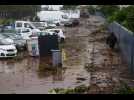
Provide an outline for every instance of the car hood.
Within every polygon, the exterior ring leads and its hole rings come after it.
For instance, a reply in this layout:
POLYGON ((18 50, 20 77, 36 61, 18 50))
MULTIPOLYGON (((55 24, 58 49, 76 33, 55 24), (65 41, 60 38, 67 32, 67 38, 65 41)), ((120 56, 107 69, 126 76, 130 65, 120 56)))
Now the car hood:
POLYGON ((33 29, 32 32, 42 32, 38 29, 33 29))
POLYGON ((13 45, 0 45, 0 49, 5 49, 3 50, 11 49, 15 49, 17 48, 13 45))
POLYGON ((26 44, 26 40, 22 39, 24 40, 17 39, 13 41, 15 42, 13 43, 22 45, 26 44))
POLYGON ((14 41, 12 39, 8 38, 4 39, 3 39, 0 41, 4 44, 14 44, 14 41))

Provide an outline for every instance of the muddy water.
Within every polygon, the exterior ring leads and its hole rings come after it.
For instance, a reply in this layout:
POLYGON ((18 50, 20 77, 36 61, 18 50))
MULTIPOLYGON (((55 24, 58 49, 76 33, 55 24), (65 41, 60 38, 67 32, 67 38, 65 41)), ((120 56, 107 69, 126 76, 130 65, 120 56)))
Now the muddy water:
MULTIPOLYGON (((48 93, 48 92, 50 89, 59 87, 61 88, 74 87, 78 85, 85 84, 84 82, 82 83, 79 79, 79 84, 77 78, 80 77, 84 77, 80 74, 84 72, 84 71, 80 65, 78 66, 72 65, 74 66, 68 66, 65 64, 63 64, 63 67, 55 67, 54 69, 52 65, 51 67, 51 57, 47 57, 43 59, 28 57, 21 60, 17 61, 16 61, 13 59, 5 59, 0 61, 0 93, 48 93)), ((88 78, 88 76, 84 76, 85 77, 83 78, 88 78)), ((88 81, 86 84, 89 83, 88 81)))
POLYGON ((53 67, 52 65, 51 56, 42 58, 41 59, 37 58, 30 57, 26 54, 24 55, 23 53, 19 55, 19 57, 15 59, 0 59, 0 93, 22 93, 20 94, 29 93, 41 93, 39 94, 45 93, 49 93, 50 90, 54 88, 72 88, 80 85, 84 85, 89 86, 90 82, 90 73, 87 72, 84 68, 84 66, 82 60, 84 56, 83 57, 84 44, 85 43, 80 41, 84 41, 84 39, 76 38, 72 38, 74 39, 68 38, 70 39, 66 39, 66 43, 64 44, 62 48, 63 48, 66 55, 66 58, 64 62, 63 60, 63 66, 61 67, 53 67))
MULTIPOLYGON (((95 70, 99 68, 104 70, 104 67, 102 63, 106 63, 106 56, 103 55, 108 55, 103 42, 99 42, 102 40, 98 39, 96 39, 100 41, 93 43, 94 39, 92 35, 90 37, 90 34, 98 28, 92 21, 92 19, 90 19, 91 23, 86 23, 87 21, 86 20, 82 22, 84 24, 80 26, 73 28, 64 28, 66 32, 65 34, 67 38, 65 42, 61 47, 64 50, 66 58, 63 62, 63 66, 61 67, 57 67, 53 68, 51 62, 51 57, 46 57, 41 59, 37 58, 28 57, 27 55, 24 56, 22 52, 21 57, 16 59, 16 60, 12 59, 8 59, 0 60, 0 93, 41 93, 39 94, 45 93, 49 93, 48 91, 54 88, 70 88, 81 85, 85 85, 90 86, 91 82, 90 81, 91 73, 86 70, 85 68, 85 64, 88 63, 92 63, 91 59, 93 58, 92 53, 93 50, 94 52, 94 65, 96 65, 95 70)), ((99 33, 96 38, 100 38, 104 36, 104 34, 100 34, 100 37, 98 37, 99 33)), ((100 78, 96 80, 101 80, 101 78, 100 78)))

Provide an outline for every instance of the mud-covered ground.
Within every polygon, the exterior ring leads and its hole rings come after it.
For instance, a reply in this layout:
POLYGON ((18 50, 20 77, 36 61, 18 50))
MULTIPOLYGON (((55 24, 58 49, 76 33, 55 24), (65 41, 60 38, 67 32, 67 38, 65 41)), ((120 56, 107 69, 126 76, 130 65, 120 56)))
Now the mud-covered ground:
POLYGON ((90 87, 88 93, 114 93, 120 86, 121 81, 127 82, 132 85, 133 81, 128 72, 128 67, 123 64, 121 58, 119 51, 115 50, 115 51, 111 50, 106 44, 105 41, 108 34, 108 32, 107 31, 103 29, 103 25, 104 21, 101 17, 92 16, 88 19, 81 19, 80 22, 80 26, 71 28, 65 27, 61 27, 65 30, 66 40, 64 44, 61 44, 62 51, 64 51, 64 59, 62 69, 61 67, 55 68, 54 68, 50 65, 51 61, 51 57, 46 57, 41 59, 29 57, 27 53, 20 53, 18 58, 12 59, 1 59, 0 62, 0 93, 8 93, 12 94, 19 93, 23 94, 24 93, 38 93, 40 94, 49 93, 49 91, 55 88, 73 88, 77 86, 84 85, 90 87))

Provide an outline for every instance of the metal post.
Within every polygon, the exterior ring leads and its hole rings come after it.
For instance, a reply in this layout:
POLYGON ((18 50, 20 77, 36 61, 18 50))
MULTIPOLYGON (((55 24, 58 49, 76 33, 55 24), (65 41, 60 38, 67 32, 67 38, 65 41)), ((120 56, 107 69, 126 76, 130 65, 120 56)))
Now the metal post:
POLYGON ((62 60, 61 51, 59 50, 51 50, 52 52, 52 65, 55 66, 61 66, 62 64, 62 60))

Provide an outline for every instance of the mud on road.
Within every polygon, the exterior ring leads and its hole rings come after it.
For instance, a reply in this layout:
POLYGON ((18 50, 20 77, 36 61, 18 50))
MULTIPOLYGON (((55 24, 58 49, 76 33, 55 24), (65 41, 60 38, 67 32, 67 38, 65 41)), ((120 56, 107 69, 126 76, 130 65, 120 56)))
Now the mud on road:
POLYGON ((84 85, 91 87, 87 93, 113 93, 120 85, 120 80, 124 80, 127 79, 131 80, 129 76, 127 67, 123 65, 121 61, 119 52, 116 52, 112 50, 106 45, 105 40, 108 34, 103 28, 104 21, 101 17, 92 16, 88 19, 81 19, 80 21, 81 25, 76 27, 70 28, 66 27, 62 27, 66 32, 65 34, 67 38, 66 39, 65 43, 60 45, 60 46, 65 53, 66 58, 63 62, 63 67, 61 68, 53 68, 50 64, 51 57, 46 57, 41 59, 37 58, 33 58, 28 56, 27 53, 21 53, 19 57, 15 59, 1 59, 0 62, 0 93, 8 93, 12 94, 19 93, 21 94, 26 93, 34 94, 35 93, 40 94, 49 93, 50 90, 56 88, 73 88, 77 86, 84 85), (125 72, 127 74, 121 74, 125 72))

